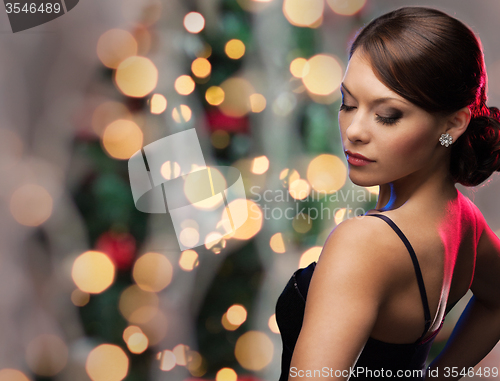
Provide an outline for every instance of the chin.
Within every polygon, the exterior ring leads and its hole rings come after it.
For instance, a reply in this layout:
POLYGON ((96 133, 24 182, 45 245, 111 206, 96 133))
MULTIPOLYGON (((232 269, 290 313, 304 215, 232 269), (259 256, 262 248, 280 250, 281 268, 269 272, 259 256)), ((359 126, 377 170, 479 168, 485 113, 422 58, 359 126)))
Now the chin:
POLYGON ((381 184, 381 182, 377 181, 376 182, 374 178, 371 179, 367 176, 356 176, 356 175, 349 172, 349 177, 352 183, 353 183, 358 186, 365 187, 377 186, 381 184))

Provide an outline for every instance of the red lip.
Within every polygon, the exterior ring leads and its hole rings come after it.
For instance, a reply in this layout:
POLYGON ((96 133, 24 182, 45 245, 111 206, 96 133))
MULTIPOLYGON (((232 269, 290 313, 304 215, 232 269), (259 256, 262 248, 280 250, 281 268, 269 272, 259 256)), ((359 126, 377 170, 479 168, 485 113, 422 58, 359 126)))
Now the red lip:
POLYGON ((348 149, 346 152, 347 160, 351 165, 358 166, 363 166, 368 164, 372 162, 374 162, 374 160, 369 159, 360 154, 350 152, 348 149))

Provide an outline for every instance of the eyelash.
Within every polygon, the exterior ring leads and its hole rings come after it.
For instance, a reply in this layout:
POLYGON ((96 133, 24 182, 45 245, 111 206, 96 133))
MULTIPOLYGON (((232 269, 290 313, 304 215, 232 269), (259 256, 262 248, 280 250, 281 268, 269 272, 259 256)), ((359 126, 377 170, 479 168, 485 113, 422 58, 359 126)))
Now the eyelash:
MULTIPOLYGON (((377 122, 381 123, 384 125, 394 125, 398 123, 401 117, 400 116, 396 117, 384 117, 377 115, 376 118, 377 122)), ((352 106, 348 106, 343 103, 342 103, 340 107, 339 111, 344 111, 348 112, 351 111, 357 107, 352 106)))

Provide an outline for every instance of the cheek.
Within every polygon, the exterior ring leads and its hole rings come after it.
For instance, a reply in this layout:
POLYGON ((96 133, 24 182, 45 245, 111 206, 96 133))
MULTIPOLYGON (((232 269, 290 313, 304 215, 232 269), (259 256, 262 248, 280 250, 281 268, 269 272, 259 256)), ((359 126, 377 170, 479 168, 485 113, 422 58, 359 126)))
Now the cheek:
POLYGON ((405 161, 419 161, 424 160, 430 157, 435 146, 433 142, 434 136, 431 131, 426 133, 416 134, 403 134, 392 140, 391 145, 391 151, 397 156, 404 158, 405 161))

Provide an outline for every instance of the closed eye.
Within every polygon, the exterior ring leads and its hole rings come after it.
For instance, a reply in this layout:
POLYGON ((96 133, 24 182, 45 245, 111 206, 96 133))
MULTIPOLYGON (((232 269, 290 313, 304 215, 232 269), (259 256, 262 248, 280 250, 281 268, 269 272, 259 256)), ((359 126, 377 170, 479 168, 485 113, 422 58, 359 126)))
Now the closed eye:
POLYGON ((400 115, 392 117, 385 117, 378 115, 376 117, 376 121, 383 124, 384 125, 394 125, 398 123, 401 118, 401 116, 400 115))
POLYGON ((342 103, 340 107, 339 111, 351 111, 357 107, 352 106, 348 106, 343 103, 342 103))

